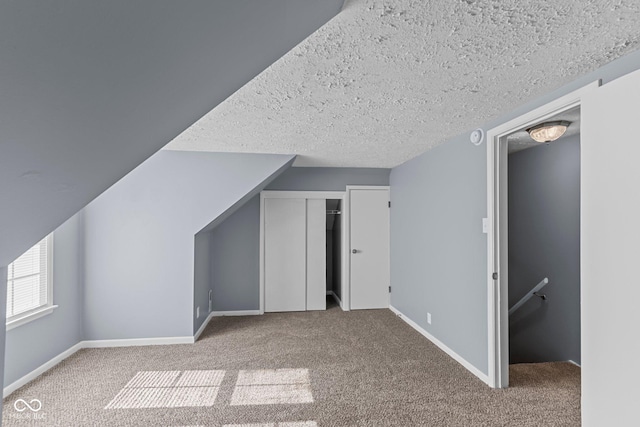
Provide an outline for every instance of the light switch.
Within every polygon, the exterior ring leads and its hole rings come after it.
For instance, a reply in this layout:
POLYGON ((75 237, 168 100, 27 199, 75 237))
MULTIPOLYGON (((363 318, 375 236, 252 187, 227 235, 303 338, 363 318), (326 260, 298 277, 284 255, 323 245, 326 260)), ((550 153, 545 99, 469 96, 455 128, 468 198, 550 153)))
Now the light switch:
POLYGON ((483 218, 482 221, 482 227, 483 233, 487 234, 489 231, 489 223, 488 218, 483 218))

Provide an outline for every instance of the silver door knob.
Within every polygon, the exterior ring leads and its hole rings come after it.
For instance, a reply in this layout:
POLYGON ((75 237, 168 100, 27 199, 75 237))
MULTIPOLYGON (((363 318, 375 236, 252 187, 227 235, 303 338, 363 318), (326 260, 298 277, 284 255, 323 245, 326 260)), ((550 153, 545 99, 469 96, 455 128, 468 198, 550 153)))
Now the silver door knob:
POLYGON ((352 253, 355 254, 359 251, 356 249, 352 249, 352 253))

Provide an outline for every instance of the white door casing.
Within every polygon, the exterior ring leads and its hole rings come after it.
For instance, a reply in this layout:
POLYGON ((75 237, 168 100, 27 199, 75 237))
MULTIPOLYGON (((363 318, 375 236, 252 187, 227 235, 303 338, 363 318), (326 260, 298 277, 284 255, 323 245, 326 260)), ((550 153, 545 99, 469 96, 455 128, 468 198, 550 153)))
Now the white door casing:
MULTIPOLYGON (((487 131, 487 213, 488 223, 487 256, 488 266, 487 270, 488 356, 488 386, 496 388, 508 387, 509 381, 508 308, 508 266, 507 179, 507 147, 506 136, 516 131, 520 131, 550 118, 560 113, 580 106, 582 97, 598 88, 599 80, 558 98, 542 106, 487 131), (493 278, 495 272, 497 279, 493 278)), ((582 326, 581 331, 583 338, 585 330, 582 326)))
POLYGON ((349 202, 350 247, 348 251, 350 258, 350 305, 351 309, 376 309, 389 307, 390 267, 390 230, 389 187, 357 187, 347 187, 349 202))

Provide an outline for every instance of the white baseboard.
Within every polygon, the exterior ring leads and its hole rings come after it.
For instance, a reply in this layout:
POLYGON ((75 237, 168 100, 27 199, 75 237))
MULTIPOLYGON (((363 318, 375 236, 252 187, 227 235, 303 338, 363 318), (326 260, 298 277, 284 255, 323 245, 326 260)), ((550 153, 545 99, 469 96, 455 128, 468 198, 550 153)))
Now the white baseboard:
POLYGON ((213 317, 234 316, 247 316, 258 315, 263 314, 258 310, 245 310, 243 311, 215 311, 211 313, 213 317))
POLYGON ((39 367, 17 380, 3 388, 3 399, 16 390, 39 376, 83 348, 83 342, 80 342, 63 352, 53 358, 39 367))
POLYGON ((442 350, 473 374, 488 385, 489 381, 488 375, 483 373, 465 359, 421 327, 390 304, 389 309, 409 325, 442 350))
POLYGON ((195 343, 198 339, 199 337, 205 329, 210 321, 214 316, 214 312, 211 312, 207 317, 201 326, 196 332, 193 338, 195 343))
POLYGON ((123 339, 99 340, 89 340, 83 341, 83 348, 108 348, 117 347, 140 346, 163 345, 188 344, 194 343, 194 336, 184 336, 182 337, 169 337, 147 338, 123 339))
POLYGON ((581 367, 581 365, 576 362, 572 360, 568 360, 568 362, 579 367, 581 367))
POLYGON ((184 344, 193 344, 195 341, 194 337, 188 336, 183 337, 170 337, 152 338, 130 339, 98 340, 89 340, 81 341, 53 358, 34 370, 7 386, 3 390, 3 398, 7 396, 19 388, 23 386, 44 373, 78 351, 85 348, 108 348, 134 346, 163 345, 184 344))

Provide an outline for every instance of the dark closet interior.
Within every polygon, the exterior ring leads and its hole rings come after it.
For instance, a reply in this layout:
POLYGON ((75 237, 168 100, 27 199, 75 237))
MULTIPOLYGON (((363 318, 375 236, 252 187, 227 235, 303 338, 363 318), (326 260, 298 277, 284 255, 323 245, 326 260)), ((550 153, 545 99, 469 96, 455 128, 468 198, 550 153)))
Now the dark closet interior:
POLYGON ((342 256, 342 250, 341 246, 342 240, 341 236, 342 230, 342 214, 341 209, 342 201, 338 199, 328 199, 326 202, 327 215, 326 216, 326 272, 327 294, 334 296, 338 302, 341 298, 341 278, 342 256))

